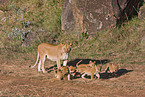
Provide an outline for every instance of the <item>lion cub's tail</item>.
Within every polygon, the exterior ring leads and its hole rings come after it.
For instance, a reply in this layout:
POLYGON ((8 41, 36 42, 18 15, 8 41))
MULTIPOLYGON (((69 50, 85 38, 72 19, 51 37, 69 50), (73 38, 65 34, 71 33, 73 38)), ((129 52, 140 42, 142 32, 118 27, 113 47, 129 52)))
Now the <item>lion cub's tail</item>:
POLYGON ((77 68, 78 66, 78 64, 83 61, 81 59, 76 65, 77 68))
POLYGON ((33 68, 37 65, 39 58, 39 52, 37 55, 37 59, 34 65, 32 67, 31 65, 28 67, 33 68))

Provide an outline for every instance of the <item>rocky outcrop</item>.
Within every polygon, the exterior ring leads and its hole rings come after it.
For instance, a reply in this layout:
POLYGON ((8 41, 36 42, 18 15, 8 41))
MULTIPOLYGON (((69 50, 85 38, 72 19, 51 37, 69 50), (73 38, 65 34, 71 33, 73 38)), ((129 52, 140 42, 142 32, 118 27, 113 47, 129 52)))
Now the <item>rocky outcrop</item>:
POLYGON ((25 38, 23 39, 22 46, 30 46, 34 43, 34 39, 35 33, 30 31, 25 35, 25 38))
POLYGON ((137 15, 138 13, 139 8, 143 1, 144 0, 65 0, 63 11, 61 19, 62 26, 62 30, 65 30, 66 32, 70 32, 68 31, 72 30, 84 32, 88 31, 90 34, 93 33, 94 33, 102 29, 105 29, 114 26, 119 25, 125 21, 125 20, 129 20, 133 15, 137 15))
MULTIPOLYGON (((145 5, 141 6, 141 7, 139 11, 139 15, 138 13, 139 16, 139 19, 145 19, 145 5)), ((144 1, 145 3, 145 0, 144 1)))
POLYGON ((131 16, 138 15, 139 9, 143 2, 143 0, 112 0, 112 5, 115 17, 116 17, 116 23, 119 24, 123 23, 125 20, 129 20, 133 17, 131 16))

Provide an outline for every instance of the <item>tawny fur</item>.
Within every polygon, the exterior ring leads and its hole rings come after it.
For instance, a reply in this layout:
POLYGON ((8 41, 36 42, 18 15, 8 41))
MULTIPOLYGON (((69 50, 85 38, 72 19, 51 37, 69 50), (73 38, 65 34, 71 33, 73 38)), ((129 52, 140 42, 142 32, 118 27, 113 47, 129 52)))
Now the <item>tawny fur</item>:
POLYGON ((114 73, 118 71, 119 67, 119 64, 115 65, 111 63, 107 63, 107 65, 105 69, 106 74, 109 70, 110 73, 114 73))
POLYGON ((47 43, 43 43, 39 45, 38 48, 38 52, 37 59, 35 65, 29 67, 33 68, 37 65, 38 61, 39 60, 38 69, 38 71, 41 71, 42 68, 43 73, 46 73, 44 66, 45 59, 46 57, 51 60, 54 61, 58 62, 57 63, 57 67, 60 68, 61 66, 61 60, 65 61, 63 62, 64 64, 62 65, 66 66, 67 65, 68 53, 70 52, 71 44, 70 45, 66 44, 59 43, 61 44, 57 45, 54 45, 47 43), (39 59, 40 58, 40 61, 39 59))
POLYGON ((54 69, 54 75, 57 79, 58 80, 62 80, 63 78, 63 74, 61 70, 60 69, 56 69, 55 71, 54 69))
POLYGON ((99 70, 98 70, 96 65, 92 65, 94 66, 83 66, 77 67, 77 72, 81 72, 80 73, 82 76, 83 79, 86 74, 88 75, 91 75, 91 80, 93 80, 95 74, 98 78, 99 80, 100 77, 99 70))
POLYGON ((76 71, 76 67, 70 66, 69 65, 69 69, 70 75, 71 73, 74 77, 76 71))
POLYGON ((54 73, 55 77, 59 80, 66 79, 67 77, 67 80, 70 80, 70 76, 69 71, 67 66, 61 66, 60 68, 55 70, 54 68, 54 73))
POLYGON ((94 61, 93 63, 92 61, 89 61, 89 64, 79 64, 79 63, 81 60, 76 64, 77 69, 79 67, 89 66, 91 67, 94 66, 96 62, 94 61), (78 65, 79 64, 79 65, 78 65))

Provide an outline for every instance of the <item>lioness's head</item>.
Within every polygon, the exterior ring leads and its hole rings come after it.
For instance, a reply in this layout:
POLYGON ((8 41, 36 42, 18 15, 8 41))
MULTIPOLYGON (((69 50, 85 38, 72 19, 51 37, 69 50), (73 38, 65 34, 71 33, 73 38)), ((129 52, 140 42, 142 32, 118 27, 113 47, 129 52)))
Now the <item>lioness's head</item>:
POLYGON ((64 43, 66 44, 61 44, 62 46, 62 50, 66 53, 68 53, 72 50, 71 49, 72 44, 70 43, 71 44, 64 43))

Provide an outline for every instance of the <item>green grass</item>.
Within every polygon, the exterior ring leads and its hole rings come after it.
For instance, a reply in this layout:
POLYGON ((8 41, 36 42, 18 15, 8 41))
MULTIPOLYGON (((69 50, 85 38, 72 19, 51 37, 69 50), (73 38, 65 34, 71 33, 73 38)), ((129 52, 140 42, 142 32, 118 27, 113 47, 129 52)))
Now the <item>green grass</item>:
POLYGON ((28 32, 32 32, 37 33, 34 35, 40 39, 35 41, 39 43, 42 42, 47 42, 51 41, 51 38, 57 38, 60 30, 60 26, 61 22, 60 20, 62 11, 63 4, 63 0, 22 0, 23 1, 16 0, 12 0, 7 3, 3 4, 0 5, 0 10, 4 12, 2 14, 1 12, 0 21, 1 19, 0 25, 4 25, 0 27, 5 35, 1 35, 0 38, 3 38, 7 40, 3 42, 3 45, 7 47, 14 47, 18 45, 19 46, 21 45, 25 37, 25 36, 28 32))
MULTIPOLYGON (((141 20, 140 20, 136 17, 122 25, 121 28, 114 28, 108 29, 104 31, 96 32, 96 36, 91 36, 84 34, 79 33, 81 32, 74 32, 66 33, 60 30, 61 28, 61 17, 64 0, 12 0, 7 3, 3 4, 0 5, 0 10, 4 12, 0 14, 1 14, 0 19, 0 27, 1 31, 0 36, 0 44, 1 52, 3 49, 8 51, 10 50, 13 52, 23 53, 32 52, 32 53, 37 51, 37 46, 42 42, 47 42, 57 44, 63 42, 69 43, 73 43, 72 50, 70 54, 70 60, 77 58, 101 59, 105 58, 109 59, 114 62, 124 64, 122 63, 133 64, 131 63, 142 64, 145 60, 144 58, 143 60, 143 53, 141 50, 141 40, 143 36, 144 35, 145 35, 144 29, 145 21, 141 20), (21 45, 28 31, 34 32, 35 34, 35 41, 33 45, 29 47, 22 47, 21 45)), ((5 54, 9 56, 9 52, 4 52, 8 54, 5 54)))
MULTIPOLYGON (((144 34, 145 34, 144 29, 145 21, 140 20, 136 17, 131 20, 132 21, 127 22, 120 28, 115 28, 109 29, 105 31, 98 32, 97 31, 96 36, 90 37, 92 36, 88 36, 91 38, 87 39, 80 34, 81 35, 77 36, 73 33, 72 35, 71 33, 71 37, 64 37, 67 36, 67 33, 62 33, 62 37, 63 37, 62 41, 74 42, 73 43, 74 45, 71 53, 72 59, 75 58, 79 57, 80 58, 85 58, 98 59, 107 58, 116 63, 122 63, 120 64, 127 63, 131 64, 132 62, 131 60, 137 59, 139 61, 138 59, 143 59, 145 61, 143 58, 143 53, 141 50, 141 40, 144 34)), ((134 63, 140 64, 143 62, 136 62, 134 63)))

